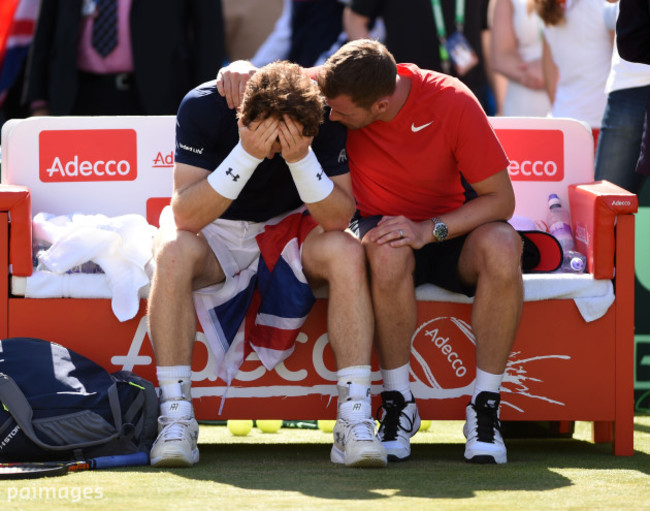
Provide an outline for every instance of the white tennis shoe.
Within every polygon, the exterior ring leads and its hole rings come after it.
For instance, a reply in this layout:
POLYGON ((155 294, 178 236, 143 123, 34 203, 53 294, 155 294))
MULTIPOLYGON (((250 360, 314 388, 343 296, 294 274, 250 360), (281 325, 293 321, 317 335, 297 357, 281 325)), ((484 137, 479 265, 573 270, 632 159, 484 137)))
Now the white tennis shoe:
POLYGON ((462 431, 467 439, 464 456, 466 461, 470 463, 487 464, 502 464, 507 463, 507 451, 500 430, 501 426, 498 415, 500 399, 500 394, 485 391, 478 394, 475 400, 475 404, 470 403, 466 408, 466 422, 462 431))
POLYGON ((199 432, 199 426, 193 415, 192 404, 185 400, 171 400, 161 403, 161 415, 158 419, 158 436, 151 449, 150 460, 152 466, 161 467, 189 467, 199 462, 199 452, 197 444, 199 432))
POLYGON ((341 418, 339 409, 339 416, 333 430, 334 441, 330 457, 332 462, 350 467, 372 467, 381 468, 387 466, 387 452, 375 435, 375 423, 370 414, 370 404, 363 401, 346 401, 340 405, 340 408, 353 408, 352 418, 345 419, 341 418))

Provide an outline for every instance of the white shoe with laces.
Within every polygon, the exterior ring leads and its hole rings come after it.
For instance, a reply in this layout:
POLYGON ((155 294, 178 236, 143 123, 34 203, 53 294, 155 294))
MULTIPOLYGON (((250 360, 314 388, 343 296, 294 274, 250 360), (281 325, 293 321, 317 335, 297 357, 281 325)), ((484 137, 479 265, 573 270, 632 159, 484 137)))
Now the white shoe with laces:
POLYGON ((507 463, 507 451, 500 431, 501 425, 499 419, 500 394, 485 391, 478 394, 474 404, 470 403, 466 408, 466 422, 463 428, 463 432, 467 440, 464 455, 466 461, 470 463, 485 464, 502 464, 507 463))
POLYGON ((382 403, 378 415, 380 423, 377 436, 387 451, 389 461, 404 461, 409 459, 411 453, 410 440, 419 430, 421 423, 414 396, 407 403, 400 391, 385 391, 381 393, 382 403))
POLYGON ((382 468, 387 466, 387 453, 375 435, 375 423, 370 414, 371 409, 370 404, 363 401, 346 401, 340 405, 339 416, 333 430, 334 441, 330 456, 332 462, 350 467, 373 467, 382 468), (343 412, 347 419, 341 418, 341 408, 343 412))
POLYGON ((198 424, 193 415, 192 403, 185 400, 171 400, 161 403, 161 414, 158 420, 158 436, 152 447, 150 455, 151 465, 158 467, 189 467, 199 461, 199 452, 197 444, 199 431, 198 424))

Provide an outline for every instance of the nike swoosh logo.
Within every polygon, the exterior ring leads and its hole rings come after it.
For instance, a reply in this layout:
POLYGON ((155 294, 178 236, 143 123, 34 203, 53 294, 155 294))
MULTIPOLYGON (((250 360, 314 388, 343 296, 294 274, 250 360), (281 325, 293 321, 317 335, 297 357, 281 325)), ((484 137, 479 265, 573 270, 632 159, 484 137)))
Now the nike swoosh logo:
POLYGON ((428 123, 420 126, 418 126, 416 127, 414 123, 412 123, 411 128, 412 132, 416 133, 432 124, 434 122, 432 121, 428 123))

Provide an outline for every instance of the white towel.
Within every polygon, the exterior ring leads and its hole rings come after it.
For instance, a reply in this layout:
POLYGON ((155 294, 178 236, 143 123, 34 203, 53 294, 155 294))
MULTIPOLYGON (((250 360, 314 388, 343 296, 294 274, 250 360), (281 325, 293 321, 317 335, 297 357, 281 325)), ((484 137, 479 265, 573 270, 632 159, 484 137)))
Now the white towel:
POLYGON ((58 274, 47 271, 34 271, 32 275, 26 278, 12 277, 12 292, 17 293, 22 284, 24 296, 32 298, 49 298, 68 297, 96 299, 101 298, 111 298, 111 291, 108 286, 106 277, 103 273, 91 274, 78 273, 70 274, 58 274), (24 279, 24 284, 20 281, 24 279))
MULTIPOLYGON (((590 274, 554 273, 543 273, 541 274, 525 274, 523 278, 524 284, 524 301, 536 301, 554 299, 573 299, 585 321, 590 322, 602 317, 613 303, 615 298, 612 280, 597 280, 590 274)), ((430 284, 418 286, 416 293, 418 300, 431 301, 440 301, 460 303, 472 303, 474 299, 461 294, 451 292, 430 284)))
MULTIPOLYGON (((107 276, 103 273, 90 274, 86 273, 59 274, 47 271, 41 271, 35 270, 30 277, 12 276, 11 283, 12 294, 32 298, 72 298, 111 299, 114 294, 108 284, 107 276)), ((149 286, 143 286, 139 292, 139 297, 144 298, 148 297, 149 286)))
POLYGON ((35 241, 52 245, 38 257, 45 269, 58 274, 63 274, 75 266, 91 261, 100 266, 105 274, 105 281, 111 292, 111 304, 113 312, 120 321, 131 319, 137 314, 139 307, 140 290, 150 283, 145 267, 152 256, 152 247, 156 228, 147 223, 146 219, 140 215, 131 214, 110 218, 103 215, 83 215, 79 214, 56 216, 46 213, 38 213, 33 220, 33 236, 35 241))

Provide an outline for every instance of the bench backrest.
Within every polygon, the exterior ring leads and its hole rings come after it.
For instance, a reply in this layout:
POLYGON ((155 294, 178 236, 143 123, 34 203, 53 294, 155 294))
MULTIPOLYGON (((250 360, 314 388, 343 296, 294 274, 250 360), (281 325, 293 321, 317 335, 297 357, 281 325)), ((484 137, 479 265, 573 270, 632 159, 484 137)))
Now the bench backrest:
MULTIPOLYGON (((82 213, 100 213, 112 216, 129 213, 143 214, 155 225, 160 211, 168 201, 172 186, 175 116, 124 117, 40 117, 8 121, 2 128, 2 183, 27 186, 31 191, 33 213, 46 212, 55 214, 82 213)), ((557 193, 568 209, 568 184, 593 182, 593 141, 590 130, 583 124, 572 119, 516 118, 498 117, 490 120, 511 161, 509 169, 517 199, 516 214, 536 220, 545 218, 548 194, 557 193)))

